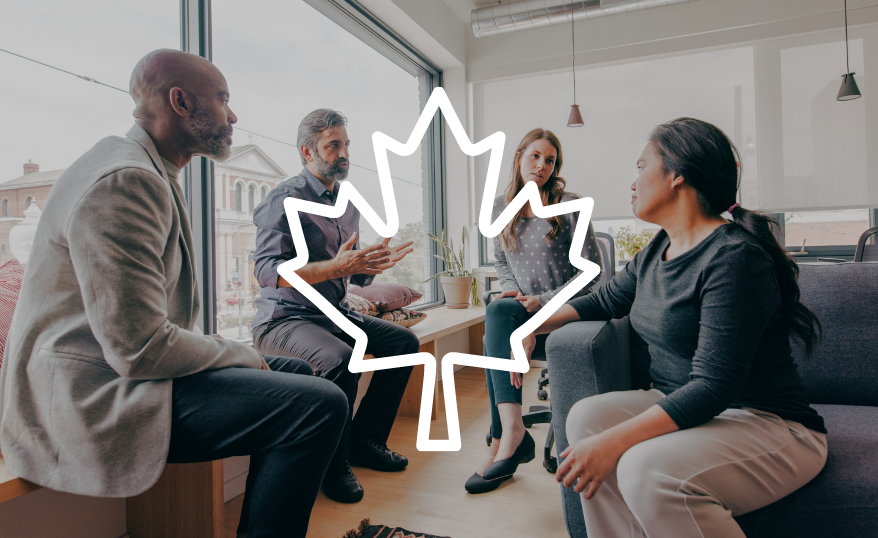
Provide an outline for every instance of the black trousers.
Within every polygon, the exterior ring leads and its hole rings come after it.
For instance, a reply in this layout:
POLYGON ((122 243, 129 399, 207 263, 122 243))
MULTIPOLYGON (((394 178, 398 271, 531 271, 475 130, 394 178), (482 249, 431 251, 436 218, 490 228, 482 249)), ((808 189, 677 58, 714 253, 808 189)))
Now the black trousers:
MULTIPOLYGON (((254 347, 263 354, 293 356, 307 361, 318 375, 334 382, 347 395, 349 416, 353 416, 353 407, 357 393, 358 375, 351 373, 348 367, 351 357, 354 340, 345 333, 333 333, 309 321, 299 320, 290 320, 269 323, 253 329, 254 347)), ((330 464, 329 473, 334 472, 346 464, 351 441, 371 438, 386 444, 413 367, 374 371, 368 390, 361 401, 355 417, 348 420, 337 450, 330 464)), ((414 353, 419 349, 418 339, 410 330, 377 318, 364 317, 362 322, 352 321, 365 332, 368 338, 366 353, 379 358, 414 353)))
POLYGON ((168 463, 192 463, 242 455, 251 455, 244 501, 238 532, 247 532, 249 538, 305 538, 312 508, 332 454, 335 450, 347 419, 348 405, 344 393, 331 383, 313 375, 310 366, 302 360, 280 357, 265 357, 272 371, 238 368, 212 370, 173 380, 172 424, 168 463))

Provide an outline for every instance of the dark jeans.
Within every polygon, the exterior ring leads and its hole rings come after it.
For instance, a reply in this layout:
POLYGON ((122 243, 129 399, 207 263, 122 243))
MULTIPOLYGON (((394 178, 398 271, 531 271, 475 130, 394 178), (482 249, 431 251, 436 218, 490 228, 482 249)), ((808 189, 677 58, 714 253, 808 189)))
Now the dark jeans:
MULTIPOLYGON (((352 353, 353 339, 345 333, 333 333, 311 322, 302 320, 290 320, 265 324, 253 329, 254 346, 263 354, 293 356, 307 361, 318 376, 331 380, 344 392, 348 400, 349 416, 353 415, 353 408, 356 398, 359 375, 351 373, 348 367, 352 353)), ((329 472, 334 472, 346 465, 351 442, 363 439, 373 439, 386 444, 413 367, 374 371, 368 390, 361 401, 355 417, 347 422, 335 455, 330 463, 329 472)), ((365 332, 368 338, 366 352, 378 358, 415 353, 419 350, 418 338, 408 329, 377 318, 364 317, 362 322, 352 321, 365 332)))
POLYGON ((345 395, 331 383, 312 375, 310 366, 302 360, 279 357, 265 357, 272 371, 238 368, 229 368, 207 371, 173 380, 172 424, 168 463, 187 463, 207 461, 242 455, 251 455, 244 501, 238 532, 247 532, 249 538, 305 537, 313 505, 332 453, 337 445, 348 413, 345 395))
MULTIPOLYGON (((523 306, 512 298, 508 297, 490 302, 486 308, 485 327, 484 351, 485 356, 511 360, 511 351, 510 340, 511 334, 528 320, 533 314, 528 313, 523 306)), ((491 429, 492 438, 498 439, 502 438, 502 427, 497 407, 498 403, 522 403, 522 390, 513 386, 510 380, 510 375, 508 371, 486 369, 487 388, 490 401, 492 422, 491 429)))

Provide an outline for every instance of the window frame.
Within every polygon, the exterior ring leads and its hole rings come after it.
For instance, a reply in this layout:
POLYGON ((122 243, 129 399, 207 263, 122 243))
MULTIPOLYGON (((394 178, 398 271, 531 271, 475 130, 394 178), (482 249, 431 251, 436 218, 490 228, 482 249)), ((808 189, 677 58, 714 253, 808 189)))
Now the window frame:
MULTIPOLYGON (((205 157, 196 157, 183 169, 183 185, 189 211, 199 275, 198 286, 202 299, 197 324, 207 335, 217 332, 217 291, 216 272, 214 163, 205 157)), ((442 86, 442 70, 403 38, 382 22, 357 0, 302 0, 413 75, 424 75, 427 80, 427 96, 434 88, 442 86)), ((425 137, 430 149, 426 192, 432 203, 425 203, 427 232, 435 233, 445 227, 446 215, 444 168, 444 121, 438 111, 425 137)), ((211 0, 180 0, 180 29, 181 49, 213 61, 212 47, 211 0)), ((430 281, 432 301, 418 307, 425 308, 439 305, 445 301, 438 279, 430 281)), ((434 274, 444 270, 444 264, 433 255, 440 254, 434 242, 428 241, 430 270, 434 274)))

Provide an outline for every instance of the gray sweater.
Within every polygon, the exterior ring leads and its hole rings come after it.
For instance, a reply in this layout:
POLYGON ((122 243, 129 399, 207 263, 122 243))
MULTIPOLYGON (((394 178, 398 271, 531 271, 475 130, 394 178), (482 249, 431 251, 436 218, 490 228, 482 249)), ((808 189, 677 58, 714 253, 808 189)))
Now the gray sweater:
MULTIPOLYGON (((503 291, 519 291, 523 294, 537 296, 542 307, 581 272, 569 262, 569 253, 579 214, 579 212, 559 216, 564 226, 561 231, 552 241, 547 242, 546 237, 552 228, 548 221, 539 217, 525 218, 520 221, 515 231, 517 242, 513 250, 507 251, 502 248, 499 235, 494 238, 495 266, 503 291)), ((582 252, 583 257, 601 266, 601 254, 590 222, 582 252)), ((492 221, 496 219, 507 205, 504 195, 495 198, 492 221)), ((577 297, 587 294, 601 276, 600 273, 594 280, 577 293, 577 297)), ((569 193, 562 196, 562 202, 571 200, 576 197, 569 193)))
POLYGON ((783 318, 783 305, 771 258, 755 237, 731 222, 719 227, 693 249, 671 260, 662 259, 671 242, 663 230, 612 280, 588 296, 570 301, 582 320, 618 319, 628 315, 632 327, 648 345, 653 386, 668 396, 658 403, 682 430, 707 422, 728 408, 750 407, 770 412, 819 432, 825 432, 822 418, 809 406, 804 387, 791 354, 790 335, 783 318))

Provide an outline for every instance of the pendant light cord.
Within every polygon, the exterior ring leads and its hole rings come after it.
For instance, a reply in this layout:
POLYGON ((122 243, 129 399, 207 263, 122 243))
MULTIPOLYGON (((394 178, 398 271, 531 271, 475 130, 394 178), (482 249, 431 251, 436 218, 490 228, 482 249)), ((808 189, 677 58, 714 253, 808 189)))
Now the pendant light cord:
POLYGON ((571 26, 572 48, 572 67, 573 83, 574 97, 573 102, 575 106, 576 102, 576 90, 575 86, 576 84, 575 77, 575 35, 574 30, 575 24, 574 1, 576 0, 571 0, 571 26))
MULTIPOLYGON (((847 72, 849 75, 850 71, 849 61, 848 28, 847 11, 846 4, 846 0, 844 0, 845 22, 845 34, 846 52, 847 72)), ((575 85, 575 80, 574 83, 575 85)))

